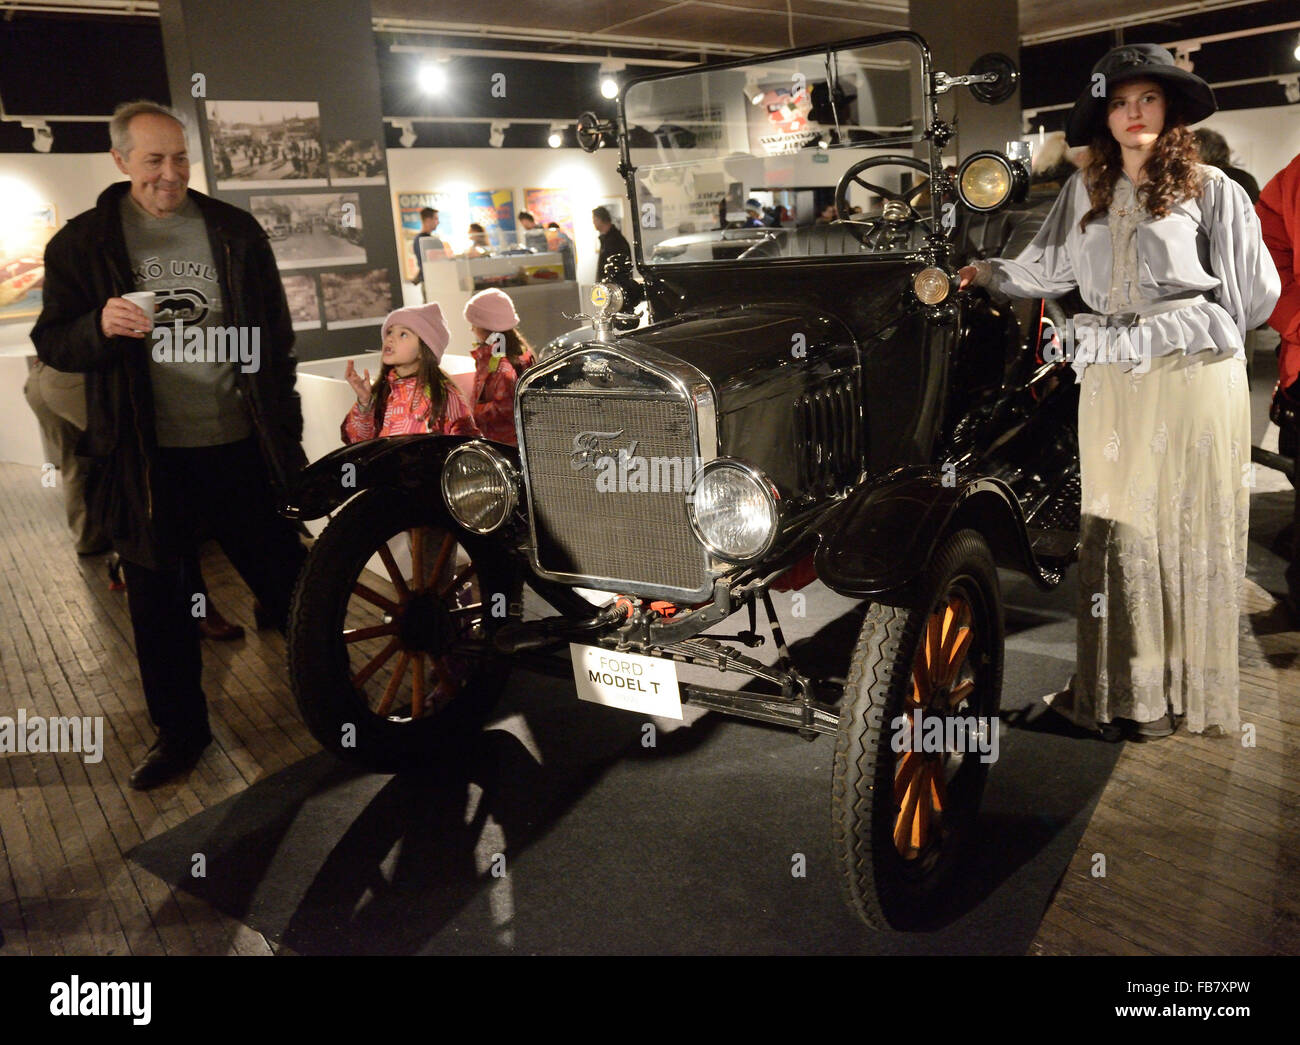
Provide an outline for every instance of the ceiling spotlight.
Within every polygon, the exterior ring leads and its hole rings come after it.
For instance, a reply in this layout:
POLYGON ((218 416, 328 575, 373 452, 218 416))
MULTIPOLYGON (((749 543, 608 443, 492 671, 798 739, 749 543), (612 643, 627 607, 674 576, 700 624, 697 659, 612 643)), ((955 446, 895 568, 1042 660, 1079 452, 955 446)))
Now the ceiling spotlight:
POLYGON ((493 121, 490 126, 489 143, 491 147, 498 148, 503 147, 505 134, 507 126, 505 122, 497 121, 493 121))
POLYGON ((1293 55, 1296 61, 1300 62, 1300 38, 1298 38, 1297 46, 1294 48, 1293 55))
POLYGON ((607 99, 615 99, 619 93, 619 82, 618 75, 626 70, 626 62, 615 60, 606 60, 601 63, 599 70, 601 95, 607 99))
POLYGON ((447 85, 447 74, 443 63, 425 61, 420 64, 417 73, 417 81, 420 88, 425 94, 435 94, 445 92, 447 85))
POLYGON ((49 153, 52 147, 53 139, 52 131, 47 122, 41 121, 22 121, 22 126, 33 131, 33 141, 32 146, 35 151, 42 153, 49 153))
POLYGON ((1295 76, 1280 81, 1284 89, 1287 102, 1293 104, 1300 101, 1300 76, 1295 76))
POLYGON ((756 106, 761 104, 766 96, 766 92, 754 90, 756 91, 750 95, 751 104, 756 106))
POLYGON ((564 125, 554 124, 551 127, 547 141, 550 148, 560 148, 563 143, 566 128, 564 125))

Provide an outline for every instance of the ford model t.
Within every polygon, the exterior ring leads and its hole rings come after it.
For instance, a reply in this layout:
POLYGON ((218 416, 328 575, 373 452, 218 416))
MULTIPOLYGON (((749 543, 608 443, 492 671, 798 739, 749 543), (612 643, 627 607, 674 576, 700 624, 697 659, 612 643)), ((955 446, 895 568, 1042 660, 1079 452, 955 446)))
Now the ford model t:
POLYGON ((1073 375, 1042 354, 1047 322, 1042 302, 994 302, 982 291, 957 294, 956 269, 977 251, 1002 252, 1013 225, 1004 209, 1023 196, 1028 176, 1021 157, 991 150, 962 158, 950 175, 941 160, 952 130, 938 119, 938 97, 957 87, 996 103, 1012 91, 1017 73, 1005 57, 991 56, 960 77, 933 70, 922 38, 901 32, 637 79, 626 86, 614 119, 581 118, 580 144, 619 148, 647 322, 624 330, 624 288, 602 281, 590 292, 587 325, 551 343, 519 382, 515 404, 518 448, 471 438, 408 436, 347 446, 305 471, 290 511, 305 520, 333 513, 300 578, 289 641, 293 687, 308 725, 324 747, 364 766, 390 770, 429 764, 484 717, 512 667, 571 670, 582 695, 649 714, 678 715, 683 702, 834 742, 828 833, 853 907, 873 926, 922 927, 971 839, 988 770, 988 729, 996 729, 1004 655, 998 566, 1019 571, 1050 588, 1075 554, 1078 507, 1073 375), (805 663, 786 646, 779 621, 790 591, 815 583, 864 602, 861 630, 839 663, 805 663), (788 219, 780 228, 727 229, 727 214, 754 197, 788 219), (814 223, 817 186, 835 185, 836 217, 814 223), (713 669, 714 686, 677 680, 681 663, 713 669))

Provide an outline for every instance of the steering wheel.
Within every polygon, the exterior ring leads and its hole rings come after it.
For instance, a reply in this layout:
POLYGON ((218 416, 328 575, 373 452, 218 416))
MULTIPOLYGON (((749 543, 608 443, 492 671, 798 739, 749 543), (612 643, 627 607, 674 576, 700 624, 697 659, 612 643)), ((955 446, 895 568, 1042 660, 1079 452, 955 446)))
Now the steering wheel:
POLYGON ((878 156, 864 159, 854 164, 841 176, 835 191, 837 220, 864 227, 864 233, 859 237, 864 243, 873 233, 878 240, 886 229, 881 219, 856 220, 851 217, 848 201, 848 192, 851 185, 856 184, 877 194, 885 200, 903 204, 908 210, 908 220, 924 221, 914 205, 915 200, 930 186, 930 165, 913 157, 899 156, 878 156), (865 180, 860 175, 866 171, 882 166, 905 166, 922 172, 927 176, 906 192, 898 193, 865 180))

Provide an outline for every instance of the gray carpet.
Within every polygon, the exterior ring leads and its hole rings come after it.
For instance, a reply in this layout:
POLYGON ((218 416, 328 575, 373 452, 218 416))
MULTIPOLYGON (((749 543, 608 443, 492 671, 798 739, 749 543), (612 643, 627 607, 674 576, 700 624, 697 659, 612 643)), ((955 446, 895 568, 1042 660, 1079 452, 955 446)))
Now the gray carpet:
MULTIPOLYGON (((502 720, 435 773, 402 778, 358 773, 322 754, 305 760, 135 849, 131 857, 159 876, 297 951, 312 954, 502 953, 1024 954, 1119 754, 1119 747, 1062 730, 1054 716, 1044 716, 1037 698, 1067 682, 1074 661, 1075 572, 1060 588, 1044 594, 1013 574, 1002 573, 1007 631, 1001 750, 985 793, 977 858, 943 930, 913 935, 874 932, 858 922, 844 903, 828 844, 832 741, 809 743, 783 731, 709 714, 659 737, 655 749, 641 747, 643 717, 576 702, 570 682, 516 673, 500 710, 502 720), (207 878, 190 878, 191 856, 207 855, 207 878), (791 874, 802 853, 805 876, 791 874)), ((1252 497, 1251 580, 1280 592, 1283 561, 1272 546, 1290 514, 1291 490, 1276 473, 1266 472, 1252 497)), ((857 628, 854 604, 817 585, 809 589, 806 618, 784 617, 789 640, 807 639, 803 654, 832 661, 842 655, 857 628)), ((1268 615, 1248 625, 1265 631, 1285 625, 1268 615)), ((1255 411, 1268 401, 1256 376, 1255 411)))

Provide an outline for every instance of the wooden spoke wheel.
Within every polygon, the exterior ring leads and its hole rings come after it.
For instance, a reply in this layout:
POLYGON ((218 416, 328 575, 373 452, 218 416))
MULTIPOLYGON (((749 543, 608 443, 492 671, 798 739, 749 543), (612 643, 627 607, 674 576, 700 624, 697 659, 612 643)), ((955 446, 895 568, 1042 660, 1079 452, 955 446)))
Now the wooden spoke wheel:
POLYGON ((520 580, 502 551, 453 529, 449 521, 429 519, 426 510, 397 490, 367 490, 345 506, 315 543, 299 582, 290 619, 289 656, 293 689, 307 724, 322 745, 349 760, 374 768, 397 769, 426 764, 435 756, 437 744, 479 723, 504 683, 507 663, 490 649, 491 634, 518 604, 520 580))
POLYGON ((982 536, 967 529, 947 538, 922 574, 914 606, 871 605, 862 627, 842 699, 832 785, 832 838, 851 906, 874 928, 931 928, 947 919, 949 892, 959 866, 969 853, 992 750, 988 731, 997 729, 1003 654, 1003 627, 996 568, 982 536))

